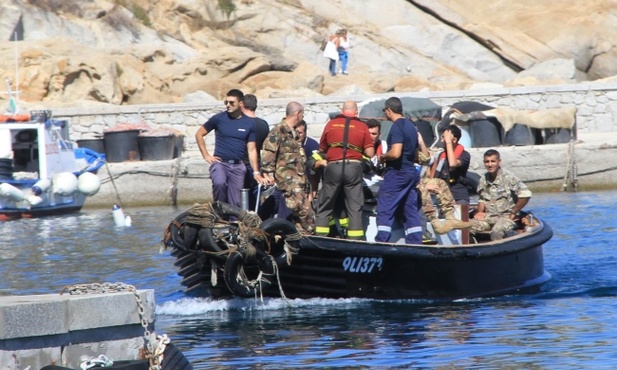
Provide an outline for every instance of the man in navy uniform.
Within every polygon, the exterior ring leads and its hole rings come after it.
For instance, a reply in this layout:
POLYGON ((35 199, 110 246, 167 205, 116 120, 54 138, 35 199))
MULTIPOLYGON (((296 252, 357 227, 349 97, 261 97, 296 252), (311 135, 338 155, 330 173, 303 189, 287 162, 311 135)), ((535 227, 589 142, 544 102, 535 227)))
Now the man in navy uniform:
POLYGON ((378 192, 377 211, 377 222, 378 232, 374 240, 381 242, 388 242, 391 236, 392 226, 399 207, 403 207, 403 218, 405 230, 405 243, 410 244, 422 244, 422 229, 419 214, 418 194, 416 188, 420 178, 419 173, 414 164, 417 158, 418 142, 418 133, 414 124, 408 119, 403 116, 403 110, 401 100, 395 96, 387 99, 383 110, 387 119, 393 122, 386 141, 389 150, 378 159, 386 165, 384 180, 378 192))

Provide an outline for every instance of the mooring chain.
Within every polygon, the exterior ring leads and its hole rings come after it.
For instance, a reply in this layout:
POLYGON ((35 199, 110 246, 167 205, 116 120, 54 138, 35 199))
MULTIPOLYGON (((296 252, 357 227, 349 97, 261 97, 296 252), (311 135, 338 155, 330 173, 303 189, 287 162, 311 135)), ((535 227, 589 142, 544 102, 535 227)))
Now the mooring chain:
POLYGON ((160 370, 164 351, 166 346, 170 341, 167 335, 157 335, 148 331, 148 322, 145 313, 145 309, 139 293, 134 286, 120 282, 116 283, 107 283, 76 284, 69 286, 65 286, 60 293, 61 295, 67 290, 70 295, 93 294, 113 293, 124 292, 132 292, 136 300, 138 312, 140 319, 140 323, 144 330, 143 337, 145 341, 146 354, 145 357, 149 360, 150 370, 160 370))

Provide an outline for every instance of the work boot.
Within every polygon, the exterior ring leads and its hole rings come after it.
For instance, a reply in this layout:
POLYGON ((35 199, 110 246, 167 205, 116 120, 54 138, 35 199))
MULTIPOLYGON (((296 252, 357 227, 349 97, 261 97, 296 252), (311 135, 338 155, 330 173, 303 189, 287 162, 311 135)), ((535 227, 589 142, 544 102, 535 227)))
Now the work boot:
POLYGON ((446 219, 444 226, 448 228, 450 229, 448 230, 457 229, 467 229, 471 227, 472 226, 471 222, 466 222, 456 219, 446 219))
POLYGON ((446 234, 452 230, 452 227, 447 226, 447 222, 446 220, 446 224, 442 223, 439 219, 435 218, 430 221, 431 224, 435 233, 438 234, 446 234))
POLYGON ((449 229, 467 229, 471 227, 472 226, 471 222, 465 222, 460 220, 456 218, 453 211, 450 211, 445 213, 446 222, 444 224, 451 228, 449 229))

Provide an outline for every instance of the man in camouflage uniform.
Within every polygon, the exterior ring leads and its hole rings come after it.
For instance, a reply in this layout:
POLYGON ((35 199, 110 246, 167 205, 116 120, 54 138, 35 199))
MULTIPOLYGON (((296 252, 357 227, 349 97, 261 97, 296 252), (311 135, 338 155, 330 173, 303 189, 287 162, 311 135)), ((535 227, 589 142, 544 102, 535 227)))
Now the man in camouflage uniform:
POLYGON ((301 233, 308 234, 314 232, 314 216, 309 196, 310 186, 306 177, 306 156, 302 144, 298 139, 295 128, 304 117, 304 108, 299 102, 290 102, 286 109, 286 117, 270 131, 263 144, 261 155, 261 169, 265 180, 272 184, 276 183, 278 188, 283 194, 286 205, 293 214, 296 225, 301 233))
POLYGON ((501 240, 514 228, 519 217, 518 213, 522 210, 532 196, 531 192, 524 183, 513 174, 501 167, 500 155, 498 151, 491 149, 484 153, 484 163, 487 173, 480 180, 478 186, 478 208, 473 220, 471 230, 472 234, 483 231, 490 231, 492 240, 501 240))
POLYGON ((445 234, 449 232, 453 229, 463 229, 471 227, 471 223, 459 220, 455 217, 454 212, 455 201, 448 185, 444 180, 437 178, 426 178, 421 178, 418 188, 421 194, 423 210, 434 231, 439 234, 445 234), (433 204, 431 193, 436 195, 439 208, 447 221, 442 224, 438 217, 437 210, 433 204))

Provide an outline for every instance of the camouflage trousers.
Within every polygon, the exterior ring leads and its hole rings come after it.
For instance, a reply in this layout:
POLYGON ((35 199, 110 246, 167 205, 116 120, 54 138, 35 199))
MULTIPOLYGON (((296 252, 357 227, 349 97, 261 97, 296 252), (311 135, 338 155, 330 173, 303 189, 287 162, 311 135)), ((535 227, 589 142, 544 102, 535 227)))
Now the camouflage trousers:
POLYGON ((298 183, 284 189, 280 189, 284 197, 286 206, 293 214, 294 222, 299 224, 306 232, 312 233, 315 229, 314 216, 311 200, 309 196, 310 189, 310 185, 306 183, 298 183))
POLYGON ((475 219, 471 220, 472 226, 470 232, 472 235, 481 232, 486 231, 490 231, 491 240, 500 240, 504 238, 509 231, 513 230, 516 224, 514 221, 509 218, 507 214, 503 216, 493 216, 487 217, 481 221, 475 219))
POLYGON ((422 178, 417 186, 420 191, 422 200, 422 208, 429 221, 437 218, 437 211, 433 203, 431 195, 432 193, 427 190, 426 186, 430 184, 438 186, 438 191, 436 195, 438 202, 438 207, 447 219, 453 214, 455 203, 454 199, 448 185, 444 180, 437 178, 422 178))

